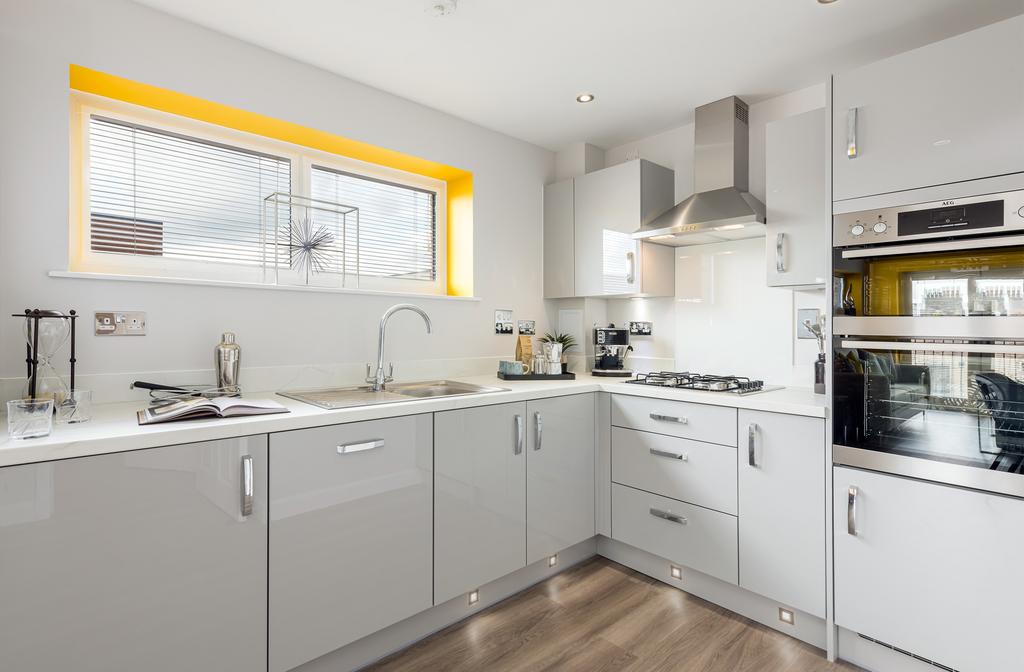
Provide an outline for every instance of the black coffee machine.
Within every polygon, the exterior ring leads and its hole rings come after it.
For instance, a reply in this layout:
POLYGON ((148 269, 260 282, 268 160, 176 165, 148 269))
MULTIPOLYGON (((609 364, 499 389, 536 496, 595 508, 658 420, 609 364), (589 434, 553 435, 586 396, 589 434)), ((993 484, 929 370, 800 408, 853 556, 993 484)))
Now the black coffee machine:
POLYGON ((614 324, 609 324, 608 327, 594 327, 594 365, 591 373, 595 376, 616 377, 631 377, 633 372, 625 368, 624 363, 627 352, 634 350, 629 344, 629 330, 625 328, 616 328, 614 324))

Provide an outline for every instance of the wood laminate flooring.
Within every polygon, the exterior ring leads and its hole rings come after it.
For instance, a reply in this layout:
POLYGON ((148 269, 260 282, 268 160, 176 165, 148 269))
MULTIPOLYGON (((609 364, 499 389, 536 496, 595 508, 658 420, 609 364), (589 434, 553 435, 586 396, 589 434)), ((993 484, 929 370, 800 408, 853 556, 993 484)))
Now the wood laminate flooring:
POLYGON ((598 556, 449 627, 367 668, 376 672, 468 671, 695 672, 846 672, 857 668, 828 662, 820 650, 598 556))

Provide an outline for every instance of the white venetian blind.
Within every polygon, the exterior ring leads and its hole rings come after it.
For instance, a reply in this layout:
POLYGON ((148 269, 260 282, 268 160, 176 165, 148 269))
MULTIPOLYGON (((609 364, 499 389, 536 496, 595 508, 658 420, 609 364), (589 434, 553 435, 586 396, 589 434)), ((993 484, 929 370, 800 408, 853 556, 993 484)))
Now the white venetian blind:
POLYGON ((357 241, 354 227, 350 226, 346 236, 346 272, 366 276, 431 281, 437 278, 437 247, 436 192, 315 166, 311 176, 311 197, 358 208, 359 232, 357 241))
POLYGON ((290 192, 290 160, 97 116, 91 116, 89 126, 89 164, 90 248, 93 252, 259 266, 264 262, 264 244, 261 234, 261 213, 264 197, 274 192, 290 192))

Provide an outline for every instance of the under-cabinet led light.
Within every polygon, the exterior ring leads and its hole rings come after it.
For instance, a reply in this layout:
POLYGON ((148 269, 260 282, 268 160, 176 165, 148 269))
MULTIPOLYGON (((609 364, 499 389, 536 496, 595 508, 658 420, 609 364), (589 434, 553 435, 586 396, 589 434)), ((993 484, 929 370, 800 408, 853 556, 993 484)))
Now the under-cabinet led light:
POLYGON ((785 608, 779 607, 778 611, 779 613, 779 620, 786 624, 793 625, 795 622, 795 615, 793 611, 785 608))
POLYGON ((672 579, 678 580, 682 580, 683 571, 681 567, 672 565, 670 567, 670 575, 672 579))
POLYGON ((669 235, 664 235, 653 236, 649 239, 653 241, 662 240, 670 240, 675 238, 675 235, 667 234, 669 235))
POLYGON ((468 604, 471 606, 476 604, 479 600, 479 590, 474 590, 468 593, 468 604))
POLYGON ((548 558, 548 568, 553 567, 557 565, 558 561, 558 556, 559 555, 555 554, 548 558))
POLYGON ((745 224, 739 223, 735 224, 723 225, 715 227, 714 226, 714 230, 719 231, 736 230, 745 228, 745 224))

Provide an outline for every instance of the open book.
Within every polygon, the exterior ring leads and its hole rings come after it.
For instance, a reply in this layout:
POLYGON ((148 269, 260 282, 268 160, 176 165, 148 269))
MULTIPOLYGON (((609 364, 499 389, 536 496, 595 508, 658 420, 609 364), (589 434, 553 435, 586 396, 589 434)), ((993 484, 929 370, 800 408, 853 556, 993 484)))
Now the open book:
POLYGON ((221 417, 221 418, 290 412, 287 408, 275 401, 264 399, 245 399, 230 397, 188 399, 161 406, 151 407, 137 412, 138 424, 142 425, 210 417, 221 417))

